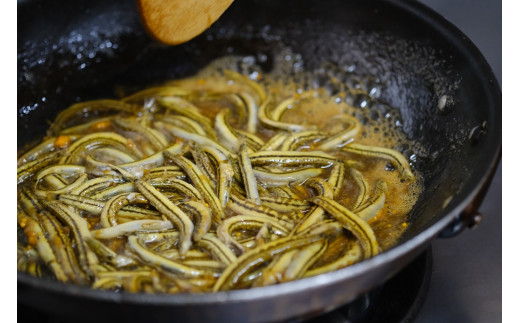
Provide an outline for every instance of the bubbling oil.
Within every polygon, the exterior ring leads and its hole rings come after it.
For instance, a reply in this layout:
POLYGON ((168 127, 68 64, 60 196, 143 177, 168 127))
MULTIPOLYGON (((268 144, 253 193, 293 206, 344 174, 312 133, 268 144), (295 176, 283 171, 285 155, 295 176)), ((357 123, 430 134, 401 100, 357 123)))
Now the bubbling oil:
MULTIPOLYGON (((296 124, 310 126, 322 131, 333 133, 341 130, 342 123, 334 123, 335 117, 342 115, 348 115, 357 118, 363 126, 362 131, 351 140, 360 144, 394 149, 401 152, 407 159, 413 169, 416 152, 422 150, 420 144, 409 139, 402 131, 402 121, 399 110, 390 106, 380 99, 384 86, 376 77, 356 75, 354 64, 340 67, 330 62, 323 63, 318 69, 313 71, 305 70, 301 55, 292 53, 290 49, 283 49, 279 55, 273 58, 274 68, 268 73, 264 73, 256 63, 260 59, 253 56, 240 57, 230 56, 216 60, 194 77, 170 83, 178 85, 184 85, 204 91, 226 92, 231 91, 240 91, 244 84, 232 80, 226 77, 225 70, 232 70, 246 75, 252 80, 262 85, 264 89, 271 97, 273 102, 280 102, 288 98, 296 99, 283 114, 281 121, 296 124)), ((387 183, 386 201, 384 206, 377 215, 368 222, 373 229, 381 248, 386 250, 397 244, 400 238, 409 226, 410 221, 409 216, 423 189, 422 176, 414 170, 415 179, 404 181, 398 171, 385 160, 365 157, 338 150, 332 154, 346 160, 354 160, 371 188, 375 187, 377 182, 382 179, 387 183)), ((345 176, 343 188, 339 199, 346 208, 350 207, 359 193, 359 189, 353 182, 351 176, 345 176)), ((273 130, 261 127, 258 132, 266 140, 276 134, 273 130)), ((211 117, 222 107, 217 104, 207 106, 206 115, 211 117)))
MULTIPOLYGON (((314 275, 323 270, 335 270, 375 255, 396 245, 409 224, 408 217, 422 190, 422 182, 420 174, 413 169, 413 151, 419 146, 406 137, 399 126, 402 122, 397 109, 391 108, 378 98, 384 87, 376 78, 368 77, 362 78, 356 75, 353 66, 340 67, 331 63, 325 63, 315 71, 306 71, 301 56, 287 50, 272 60, 276 63, 272 71, 265 73, 257 66, 255 57, 225 57, 214 62, 194 77, 172 81, 167 84, 179 87, 168 87, 169 90, 189 89, 190 96, 185 100, 196 110, 191 110, 191 116, 183 119, 173 119, 172 115, 185 113, 190 111, 177 112, 167 111, 161 107, 161 96, 146 91, 135 94, 122 92, 121 96, 127 96, 116 106, 122 110, 112 111, 106 104, 113 100, 98 100, 76 105, 64 111, 65 117, 59 116, 49 130, 49 135, 39 146, 19 157, 18 181, 19 207, 18 219, 19 227, 18 256, 20 270, 38 273, 33 265, 39 262, 43 265, 43 258, 54 260, 48 262, 55 265, 51 269, 59 280, 84 284, 92 284, 93 288, 119 289, 131 291, 162 292, 174 293, 181 292, 204 292, 255 287, 295 279, 290 273, 286 278, 283 270, 284 279, 279 277, 274 280, 270 273, 272 264, 276 264, 281 258, 258 261, 253 259, 251 264, 241 262, 240 256, 245 252, 251 251, 252 257, 269 258, 274 256, 264 248, 266 244, 270 248, 286 248, 287 239, 295 237, 284 231, 283 223, 291 225, 296 235, 312 232, 313 239, 320 235, 320 239, 326 239, 330 245, 319 260, 304 268, 299 277, 305 274, 314 275), (238 164, 239 171, 232 175, 229 183, 230 200, 223 203, 218 199, 213 199, 209 192, 217 188, 216 179, 212 189, 209 177, 217 177, 216 169, 223 166, 214 164, 209 158, 205 165, 204 159, 199 160, 206 172, 193 173, 199 166, 190 164, 192 158, 197 165, 197 139, 201 137, 209 142, 213 141, 201 135, 183 137, 184 130, 176 128, 179 123, 170 120, 191 120, 193 129, 200 127, 205 134, 204 125, 208 128, 219 127, 222 131, 228 126, 217 125, 216 120, 223 109, 230 109, 229 125, 231 129, 258 137, 265 142, 283 130, 276 130, 261 123, 269 123, 258 114, 255 116, 262 121, 250 131, 242 110, 246 106, 235 103, 232 99, 247 101, 247 97, 237 94, 256 96, 251 100, 261 104, 268 104, 267 109, 275 108, 279 113, 276 120, 314 130, 319 134, 317 139, 311 136, 294 146, 296 151, 306 151, 321 150, 320 145, 327 142, 327 136, 333 136, 345 129, 345 119, 353 122, 352 116, 359 120, 361 130, 346 142, 338 141, 336 147, 326 147, 325 154, 316 154, 320 156, 333 155, 332 161, 343 160, 344 164, 331 162, 330 156, 323 157, 329 161, 327 166, 307 165, 305 161, 287 168, 275 155, 265 168, 273 174, 279 175, 288 171, 309 168, 312 172, 314 179, 302 178, 289 182, 285 181, 275 191, 272 187, 278 179, 260 184, 267 197, 284 197, 280 190, 286 194, 290 191, 293 200, 306 200, 319 205, 315 198, 312 181, 316 181, 326 195, 333 196, 334 202, 356 212, 363 207, 372 207, 375 211, 366 216, 369 227, 354 215, 349 220, 355 219, 358 226, 362 224, 360 231, 364 232, 364 238, 359 237, 359 232, 355 232, 344 219, 332 221, 337 226, 329 227, 320 222, 318 229, 311 227, 317 219, 313 211, 320 208, 315 205, 291 208, 278 212, 274 208, 270 211, 259 202, 254 207, 244 201, 242 197, 252 203, 255 188, 251 188, 246 181, 252 183, 257 180, 250 164, 249 174, 246 172, 247 154, 246 145, 237 148, 235 143, 214 142, 208 145, 220 146, 229 151, 238 152, 239 157, 233 157, 238 164), (169 205, 175 202, 185 208, 194 207, 183 203, 187 203, 198 195, 202 196, 194 203, 202 209, 196 209, 201 213, 196 231, 209 239, 216 236, 232 255, 226 255, 232 264, 212 261, 213 255, 201 245, 191 248, 196 244, 195 233, 186 234, 181 230, 174 232, 162 232, 161 230, 174 227, 169 221, 159 220, 159 215, 164 211, 173 213, 174 207, 169 205), (78 255, 83 256, 77 263, 73 258, 70 262, 62 254, 58 254, 64 262, 64 269, 58 266, 51 253, 42 253, 42 259, 35 259, 35 246, 47 252, 44 244, 38 245, 38 237, 42 237, 42 243, 48 242, 38 224, 40 220, 53 232, 55 223, 62 232, 49 242, 59 251, 61 246, 65 246, 73 252, 73 248, 86 245, 87 241, 82 241, 82 232, 69 228, 69 220, 75 223, 70 227, 79 228, 88 234, 103 240, 89 239, 90 243, 99 242, 95 245, 102 258, 88 258, 88 254, 81 254, 78 247, 78 255), (122 219, 118 222, 114 214, 111 221, 107 210, 117 203, 121 206, 134 203, 139 204, 140 212, 144 212, 147 220, 152 221, 164 235, 164 240, 158 239, 154 228, 143 227, 134 232, 117 231, 111 235, 110 226, 122 230, 124 222, 136 224, 132 219, 122 219), (350 143, 388 148, 400 151, 411 165, 413 175, 404 176, 402 170, 382 158, 370 157, 354 153, 347 149, 350 143), (170 166, 175 162, 182 170, 182 178, 190 177, 188 181, 199 187, 192 190, 181 185, 182 194, 157 193, 150 189, 155 176, 163 177, 156 185, 170 179, 173 174, 167 174, 165 169, 157 169, 153 163, 170 166), (155 276, 157 280, 135 284, 128 280, 115 280, 106 286, 101 273, 113 269, 112 265, 121 266, 130 271, 143 265, 151 271, 144 276, 155 276), (226 221, 245 215, 241 212, 268 212, 273 217, 260 228, 254 225, 250 227, 239 225, 236 231, 222 224, 226 221), (172 275, 179 272, 179 266, 166 260, 170 256, 181 262, 191 261, 181 253, 190 251, 202 257, 192 266, 201 266, 201 271, 190 270, 188 274, 172 275), (68 207, 58 199, 63 198, 66 202, 69 191, 73 196, 91 190, 98 192, 82 202, 77 213, 65 213, 68 207), (47 213, 39 213, 32 203, 37 200, 43 200, 41 209, 48 207, 68 224, 63 225, 52 217, 47 218, 47 213), (43 165, 44 171, 37 165, 35 158, 47 158, 48 162, 57 167, 49 171, 58 170, 65 175, 47 178, 48 164, 43 165), (89 184, 79 190, 76 185, 84 185, 86 180, 113 174, 119 183, 109 182, 104 178, 101 186, 89 184), (334 169, 341 169, 341 165, 346 165, 344 176, 336 176, 343 181, 326 188, 325 182, 331 180, 334 169), (164 156, 164 161, 154 161, 149 168, 145 168, 146 162, 135 167, 134 156, 142 161, 151 157, 156 160, 152 155, 164 156), (93 104, 102 113, 116 113, 108 117, 89 112, 83 104, 93 104), (152 200, 156 203, 136 200, 135 188, 147 197, 143 200, 152 200), (178 153, 160 151, 169 145, 173 148, 180 148, 178 153), (137 238, 141 229, 148 230, 149 238, 137 238), (293 99, 281 112, 277 107, 280 102, 288 102, 287 99, 293 99), (102 209, 89 207, 93 201, 104 203, 102 209), (95 264, 108 265, 98 272, 89 261, 95 264), (209 221, 202 225, 204 212, 210 214, 209 221), (338 260, 342 260, 335 264, 335 269, 326 268, 327 264, 338 260), (115 149, 101 149, 106 142, 115 149), (155 255, 150 258, 150 250, 155 250, 161 257, 155 255), (66 271, 69 266, 75 266, 77 272, 66 271), (282 229, 273 229, 274 224, 280 224, 282 229), (93 147, 92 151, 86 151, 87 144, 93 147), (178 239, 167 235, 177 233, 178 239), (263 274, 272 278, 259 279, 263 274), (243 74, 254 82, 244 80, 243 74), (210 197, 203 197, 199 189, 210 197), (146 178, 151 172, 155 172, 152 177, 146 178), (314 217, 307 222, 307 215, 314 217), (233 239, 241 243, 229 243, 233 239), (124 177, 125 184, 120 185, 121 181, 124 177), (302 231, 300 225, 308 227, 302 231), (237 194, 233 193, 232 189, 237 189, 237 194), (70 243, 74 234, 74 244, 70 243), (362 177, 363 185, 358 184, 362 177), (127 200, 119 202, 120 197, 127 200), (245 194, 238 192, 239 187, 245 194), (79 164, 71 166, 69 162, 79 164), (61 195, 66 190, 65 198, 61 195), (384 195, 384 202, 379 202, 384 195), (172 201, 164 202, 171 197, 172 201), (126 165, 126 170, 120 165, 126 165), (77 226, 75 220, 82 226, 77 226), (328 234, 334 228, 334 233, 328 234), (174 129, 170 133, 167 129, 174 129), (110 191, 116 187, 117 191, 110 191), (380 194, 383 189, 385 195, 380 194), (102 216, 107 223, 103 223, 102 216), (118 257, 115 261, 114 254, 118 257), (237 199, 237 203, 231 201, 237 199)), ((189 228, 193 223, 187 215, 173 222, 181 228, 189 228)), ((333 217, 347 216, 340 209, 335 215, 317 212, 319 218, 326 222, 333 217)), ((260 201, 260 189, 255 193, 260 201)), ((245 222, 242 217, 234 220, 245 222)), ((283 255, 293 257, 291 252, 283 255)), ((255 113, 251 103, 249 109, 255 113)), ((323 197, 317 201, 325 201, 323 197)), ((299 243, 304 240, 301 236, 299 243)))

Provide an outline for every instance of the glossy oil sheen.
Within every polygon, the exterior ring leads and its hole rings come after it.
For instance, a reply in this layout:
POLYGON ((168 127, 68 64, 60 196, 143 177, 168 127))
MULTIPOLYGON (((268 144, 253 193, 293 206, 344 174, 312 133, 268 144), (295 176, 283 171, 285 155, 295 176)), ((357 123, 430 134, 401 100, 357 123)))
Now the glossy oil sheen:
POLYGON ((270 321, 315 314, 332 309, 383 282, 417 255, 470 201, 498 161, 501 144, 501 95, 495 78, 480 53, 464 35, 439 16, 415 2, 383 1, 379 3, 335 1, 324 3, 300 1, 236 1, 211 29, 190 43, 174 48, 164 47, 147 38, 139 24, 133 2, 82 2, 36 1, 19 4, 18 81, 18 138, 20 146, 42 133, 46 127, 42 120, 52 120, 59 111, 75 101, 114 96, 114 84, 137 89, 169 79, 192 75, 215 58, 229 54, 261 56, 263 69, 268 72, 272 67, 272 53, 288 47, 305 62, 305 68, 316 69, 324 62, 331 61, 341 66, 356 65, 356 73, 377 76, 386 86, 380 97, 401 112, 405 133, 425 146, 426 155, 417 159, 416 166, 425 173, 425 189, 411 215, 411 225, 398 246, 364 263, 320 277, 260 289, 210 295, 179 295, 175 297, 97 293, 86 290, 33 279, 20 274, 18 296, 20 301, 74 318, 81 311, 83 317, 99 318, 100 311, 107 320, 113 319, 112 313, 118 313, 119 317, 164 320, 173 316, 186 319, 270 321), (486 128, 474 145, 469 140, 470 130, 485 123, 486 128))

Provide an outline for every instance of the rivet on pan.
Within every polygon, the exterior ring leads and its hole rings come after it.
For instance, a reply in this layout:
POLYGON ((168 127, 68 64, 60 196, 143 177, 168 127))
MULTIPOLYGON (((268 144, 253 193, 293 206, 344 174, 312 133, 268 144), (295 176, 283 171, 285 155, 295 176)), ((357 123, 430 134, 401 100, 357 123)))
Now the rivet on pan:
POLYGON ((470 228, 474 228, 478 226, 482 221, 483 220, 483 216, 482 213, 478 212, 476 212, 473 216, 468 226, 470 228))

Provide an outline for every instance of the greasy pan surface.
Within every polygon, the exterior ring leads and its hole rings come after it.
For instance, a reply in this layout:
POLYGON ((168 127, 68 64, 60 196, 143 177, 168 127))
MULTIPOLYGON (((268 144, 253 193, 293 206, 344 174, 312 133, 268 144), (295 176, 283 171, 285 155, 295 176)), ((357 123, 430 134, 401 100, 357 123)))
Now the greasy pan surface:
POLYGON ((338 271, 298 281, 256 289, 200 295, 140 295, 99 291, 34 278, 20 273, 18 277, 18 301, 74 319, 109 321, 115 319, 163 321, 167 319, 269 321, 314 314, 331 309, 382 283, 420 253, 439 232, 455 218, 477 193, 498 159, 501 142, 501 96, 498 85, 487 64, 470 41, 444 20, 419 4, 394 1, 355 3, 344 1, 314 2, 310 1, 236 1, 209 31, 187 44, 171 48, 156 43, 145 34, 139 23, 134 3, 127 1, 76 1, 71 3, 59 1, 25 1, 18 5, 18 145, 22 146, 43 133, 58 111, 77 101, 115 96, 117 86, 138 89, 174 78, 192 75, 215 58, 232 53, 239 55, 265 54, 268 58, 262 66, 266 73, 272 68, 272 58, 283 48, 290 47, 293 53, 300 53, 307 69, 316 69, 324 62, 356 67, 356 74, 378 76, 384 85, 382 99, 401 111, 404 131, 427 148, 425 152, 418 153, 415 165, 425 176, 425 190, 411 216, 412 224, 399 245, 375 258, 338 271), (439 110, 439 101, 444 95, 448 99, 445 107, 439 110))

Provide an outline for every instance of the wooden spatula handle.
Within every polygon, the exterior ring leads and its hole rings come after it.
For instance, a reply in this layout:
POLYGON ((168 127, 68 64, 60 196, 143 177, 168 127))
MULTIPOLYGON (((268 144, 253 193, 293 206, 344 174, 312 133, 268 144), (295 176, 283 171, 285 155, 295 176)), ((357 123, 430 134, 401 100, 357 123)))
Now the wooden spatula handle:
POLYGON ((145 27, 154 38, 163 43, 170 45, 177 45, 188 41, 200 34, 212 25, 223 13, 231 4, 234 0, 137 0, 138 8, 142 22, 145 27))

